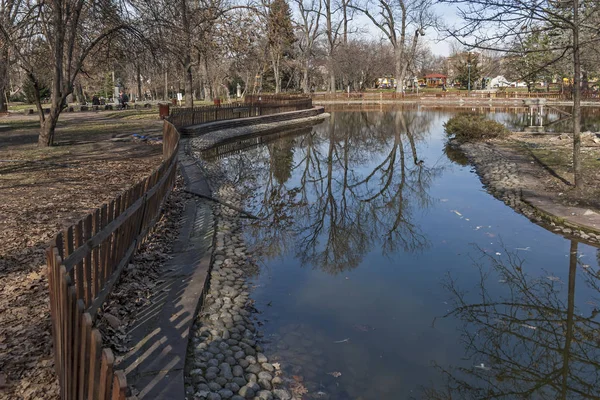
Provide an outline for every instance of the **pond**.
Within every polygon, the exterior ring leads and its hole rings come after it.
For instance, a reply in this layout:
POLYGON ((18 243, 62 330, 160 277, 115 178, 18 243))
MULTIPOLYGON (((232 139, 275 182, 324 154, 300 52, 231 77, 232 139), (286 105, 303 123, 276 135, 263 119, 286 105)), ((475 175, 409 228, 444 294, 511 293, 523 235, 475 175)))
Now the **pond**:
MULTIPOLYGON (((292 378, 294 389, 306 399, 472 399, 495 398, 520 399, 596 398, 600 396, 600 250, 571 240, 540 227, 488 194, 471 167, 445 145, 443 123, 457 111, 414 109, 332 111, 330 119, 316 125, 263 139, 262 143, 206 153, 206 158, 218 165, 247 197, 245 208, 260 220, 249 220, 245 229, 249 247, 254 249, 260 270, 251 280, 257 322, 263 334, 265 354, 292 378)), ((519 116, 497 111, 496 119, 519 120, 519 116)))

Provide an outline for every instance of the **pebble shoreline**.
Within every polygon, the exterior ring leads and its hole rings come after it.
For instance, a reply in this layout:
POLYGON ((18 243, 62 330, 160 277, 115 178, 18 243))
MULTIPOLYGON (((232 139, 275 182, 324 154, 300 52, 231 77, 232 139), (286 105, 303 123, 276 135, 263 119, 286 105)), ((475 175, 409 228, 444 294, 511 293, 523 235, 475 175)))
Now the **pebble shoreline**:
MULTIPOLYGON (((247 280, 250 275, 256 272, 258 267, 253 261, 244 241, 239 211, 217 203, 212 207, 215 220, 215 238, 208 289, 192 328, 186 363, 186 399, 233 400, 251 399, 258 400, 296 400, 289 388, 278 363, 271 363, 264 354, 260 341, 263 335, 256 327, 251 317, 254 311, 247 280)), ((201 160, 200 152, 213 145, 213 141, 200 137, 190 140, 190 149, 213 190, 213 197, 224 199, 234 207, 243 208, 243 198, 233 184, 227 181, 218 168, 201 160)))
POLYGON ((577 237, 586 240, 600 243, 600 235, 568 227, 555 222, 544 215, 536 208, 522 200, 520 188, 523 184, 519 178, 519 172, 517 164, 508 160, 492 147, 482 143, 465 143, 460 145, 454 145, 464 152, 470 162, 475 168, 482 182, 488 189, 490 193, 518 212, 524 215, 535 223, 549 225, 553 231, 577 237))

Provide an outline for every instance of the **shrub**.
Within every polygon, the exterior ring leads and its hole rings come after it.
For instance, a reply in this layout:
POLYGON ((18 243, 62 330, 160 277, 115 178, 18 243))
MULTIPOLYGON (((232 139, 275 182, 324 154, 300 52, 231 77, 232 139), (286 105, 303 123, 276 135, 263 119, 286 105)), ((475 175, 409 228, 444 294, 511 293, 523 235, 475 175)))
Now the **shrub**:
POLYGON ((485 118, 484 116, 471 114, 459 114, 449 119, 444 125, 447 136, 453 137, 458 141, 462 142, 482 140, 489 138, 494 138, 499 136, 508 134, 509 130, 501 123, 485 118))

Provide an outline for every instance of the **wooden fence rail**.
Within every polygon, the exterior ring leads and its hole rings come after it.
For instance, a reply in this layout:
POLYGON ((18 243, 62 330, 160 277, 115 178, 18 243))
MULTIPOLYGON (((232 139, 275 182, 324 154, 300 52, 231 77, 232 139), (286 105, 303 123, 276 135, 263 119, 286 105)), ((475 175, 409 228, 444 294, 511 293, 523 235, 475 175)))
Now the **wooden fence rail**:
MULTIPOLYGON (((431 98, 450 98, 497 99, 512 99, 541 98, 561 100, 572 100, 572 94, 569 92, 562 93, 558 92, 496 92, 492 93, 480 92, 455 91, 445 92, 437 91, 439 92, 425 92, 415 93, 409 92, 405 93, 385 92, 355 92, 345 93, 341 92, 335 93, 315 93, 311 94, 311 98, 316 101, 357 100, 380 101, 385 100, 431 98)), ((589 101, 600 101, 600 94, 596 92, 586 92, 582 94, 582 100, 589 101)))
POLYGON ((62 399, 125 400, 127 385, 124 372, 114 370, 114 357, 110 349, 102 347, 102 337, 94 322, 98 310, 107 298, 134 252, 145 239, 159 218, 163 203, 175 183, 179 140, 179 133, 173 124, 165 120, 163 128, 163 161, 151 175, 114 199, 94 211, 56 236, 47 250, 48 279, 56 371, 59 378, 62 399))
POLYGON ((264 96, 265 102, 256 98, 251 98, 251 102, 237 103, 230 104, 226 104, 219 106, 211 106, 188 108, 174 108, 168 120, 174 124, 177 128, 185 126, 191 126, 216 121, 261 116, 268 115, 290 111, 297 111, 309 109, 313 107, 311 98, 304 96, 281 96, 264 96))

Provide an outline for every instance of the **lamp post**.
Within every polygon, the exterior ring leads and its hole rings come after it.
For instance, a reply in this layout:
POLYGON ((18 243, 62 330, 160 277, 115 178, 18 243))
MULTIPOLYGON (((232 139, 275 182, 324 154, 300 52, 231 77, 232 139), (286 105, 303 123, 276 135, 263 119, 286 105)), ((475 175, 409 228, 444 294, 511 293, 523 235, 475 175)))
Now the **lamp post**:
POLYGON ((467 65, 468 69, 468 95, 470 95, 470 87, 471 89, 470 80, 470 73, 471 65, 470 60, 467 65))

